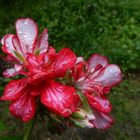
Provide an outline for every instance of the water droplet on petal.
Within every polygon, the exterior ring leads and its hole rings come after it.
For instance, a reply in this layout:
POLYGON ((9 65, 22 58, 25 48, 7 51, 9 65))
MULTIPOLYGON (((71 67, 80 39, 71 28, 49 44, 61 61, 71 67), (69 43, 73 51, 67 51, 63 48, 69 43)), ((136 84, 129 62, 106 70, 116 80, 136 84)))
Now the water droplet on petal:
POLYGON ((22 34, 22 31, 17 32, 20 34, 22 34))
POLYGON ((19 109, 21 109, 21 106, 16 107, 19 109))
POLYGON ((51 98, 48 97, 47 100, 49 102, 51 102, 51 98))
POLYGON ((118 73, 117 72, 113 75, 118 76, 118 73))
POLYGON ((23 23, 26 25, 29 23, 26 21, 23 23))
POLYGON ((9 47, 9 43, 6 43, 6 46, 9 47))
POLYGON ((112 69, 109 69, 109 72, 113 72, 112 69))
POLYGON ((63 100, 62 96, 59 96, 58 98, 61 102, 63 100))

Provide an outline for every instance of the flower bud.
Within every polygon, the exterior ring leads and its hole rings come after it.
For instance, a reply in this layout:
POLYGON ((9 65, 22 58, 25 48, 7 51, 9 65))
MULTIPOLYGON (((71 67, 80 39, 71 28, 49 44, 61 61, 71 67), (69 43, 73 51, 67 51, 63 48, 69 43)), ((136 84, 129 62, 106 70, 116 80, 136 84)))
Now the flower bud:
POLYGON ((90 121, 95 119, 95 117, 91 111, 88 111, 83 109, 79 109, 74 113, 73 113, 71 118, 74 122, 75 124, 82 127, 93 128, 94 127, 92 123, 90 123, 90 121))

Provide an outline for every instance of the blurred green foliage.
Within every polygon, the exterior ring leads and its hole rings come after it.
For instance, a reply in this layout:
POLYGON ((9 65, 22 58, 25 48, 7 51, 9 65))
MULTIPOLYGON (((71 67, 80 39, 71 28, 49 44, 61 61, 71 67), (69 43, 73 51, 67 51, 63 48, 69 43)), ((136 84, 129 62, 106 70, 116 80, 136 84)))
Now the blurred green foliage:
POLYGON ((75 51, 76 54, 81 55, 87 58, 94 53, 99 53, 104 55, 110 58, 111 63, 116 63, 120 65, 124 71, 127 70, 139 68, 140 58, 140 20, 140 0, 119 0, 103 0, 64 0, 29 0, 28 1, 22 0, 7 0, 5 3, 5 0, 1 0, 0 3, 1 6, 0 11, 0 33, 1 37, 7 33, 14 33, 15 31, 14 23, 17 18, 26 17, 30 17, 34 19, 38 24, 41 32, 46 26, 49 30, 49 40, 52 45, 59 49, 63 47, 68 47, 75 51))

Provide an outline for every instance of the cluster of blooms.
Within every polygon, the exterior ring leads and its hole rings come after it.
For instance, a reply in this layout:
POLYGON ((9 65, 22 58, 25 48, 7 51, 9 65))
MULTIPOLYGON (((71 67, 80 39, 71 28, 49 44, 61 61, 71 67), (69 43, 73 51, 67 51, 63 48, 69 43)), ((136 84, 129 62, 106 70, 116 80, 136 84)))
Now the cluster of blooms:
POLYGON ((6 55, 7 53, 6 60, 12 64, 13 67, 5 70, 3 73, 5 77, 10 78, 17 75, 23 75, 21 79, 17 80, 11 80, 6 86, 2 95, 1 100, 11 101, 9 109, 11 114, 25 122, 31 120, 35 115, 38 105, 42 104, 50 114, 56 114, 62 118, 66 118, 72 122, 83 127, 103 129, 110 127, 113 121, 109 114, 111 110, 111 105, 106 96, 112 87, 117 85, 121 80, 121 72, 118 66, 113 64, 109 64, 107 58, 98 54, 93 54, 87 62, 81 57, 77 57, 70 49, 66 48, 62 49, 57 53, 53 47, 49 46, 48 41, 48 32, 45 28, 43 32, 38 38, 38 29, 36 23, 31 19, 27 18, 17 19, 15 26, 16 26, 16 35, 12 34, 8 34, 4 36, 1 40, 2 46, 2 50, 6 55))

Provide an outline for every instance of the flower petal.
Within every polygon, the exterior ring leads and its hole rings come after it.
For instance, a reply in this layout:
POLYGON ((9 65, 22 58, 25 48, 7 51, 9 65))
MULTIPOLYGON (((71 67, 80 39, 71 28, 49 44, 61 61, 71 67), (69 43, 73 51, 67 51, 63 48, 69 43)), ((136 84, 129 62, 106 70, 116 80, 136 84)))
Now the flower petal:
POLYGON ((21 18, 23 19, 19 19, 16 21, 16 25, 17 35, 19 39, 19 41, 21 45, 24 55, 25 54, 28 52, 28 53, 32 53, 33 51, 36 40, 38 33, 38 29, 36 24, 32 19, 26 18, 21 18))
POLYGON ((76 64, 83 63, 83 64, 86 63, 83 57, 77 57, 76 64))
POLYGON ((70 69, 74 67, 74 63, 75 64, 77 59, 75 54, 69 49, 67 48, 65 48, 61 50, 58 54, 56 58, 56 61, 54 67, 54 71, 56 76, 61 76, 63 77, 68 69, 70 69))
POLYGON ((15 49, 20 55, 24 56, 24 54, 20 44, 19 40, 17 36, 13 36, 12 40, 13 44, 13 45, 15 49))
POLYGON ((18 60, 18 59, 15 54, 14 52, 16 51, 13 44, 12 39, 14 36, 13 34, 6 34, 8 35, 4 36, 1 42, 4 44, 2 47, 3 52, 7 54, 17 60, 18 60))
POLYGON ((55 58, 57 55, 56 51, 55 50, 52 46, 49 46, 48 50, 47 55, 55 58))
POLYGON ((19 80, 13 80, 7 84, 4 90, 4 95, 0 98, 3 100, 8 100, 13 101, 18 99, 21 95, 25 89, 27 85, 26 79, 23 79, 19 80))
POLYGON ((34 97, 30 95, 30 91, 28 90, 24 92, 24 94, 15 101, 11 103, 10 108, 9 108, 11 113, 16 117, 22 119, 22 121, 26 122, 32 119, 35 113, 36 105, 35 101, 35 97, 34 97))
POLYGON ((0 41, 3 46, 4 44, 4 40, 7 35, 5 35, 0 41))
POLYGON ((94 108, 104 113, 108 113, 112 111, 111 110, 112 107, 109 101, 105 98, 95 97, 91 95, 87 94, 86 95, 86 96, 88 99, 90 105, 94 108))
POLYGON ((108 67, 103 68, 100 72, 94 79, 95 81, 100 83, 101 84, 105 86, 111 87, 116 85, 116 84, 120 83, 121 79, 122 75, 121 77, 121 72, 120 68, 116 65, 112 64, 108 65, 106 66, 108 67))
POLYGON ((108 59, 105 57, 98 54, 93 54, 88 61, 88 71, 93 71, 96 67, 98 65, 102 65, 100 66, 105 67, 108 63, 108 59))
POLYGON ((72 70, 72 75, 75 81, 78 81, 76 80, 80 81, 85 79, 86 75, 85 71, 84 73, 85 63, 81 62, 77 63, 79 64, 76 64, 72 70))
POLYGON ((39 66, 40 62, 38 61, 38 57, 35 55, 31 53, 29 53, 26 59, 26 60, 29 64, 29 67, 33 66, 31 67, 35 67, 39 66))
POLYGON ((4 76, 8 78, 12 77, 19 74, 22 69, 22 66, 17 64, 16 65, 15 63, 14 68, 10 68, 5 70, 3 73, 4 76))
POLYGON ((37 44, 35 50, 36 51, 40 50, 39 51, 39 54, 41 54, 45 52, 47 52, 49 46, 48 45, 48 30, 46 29, 45 28, 39 39, 37 42, 37 44))
POLYGON ((113 123, 113 121, 111 117, 107 115, 97 111, 98 110, 94 110, 93 113, 95 117, 96 118, 90 121, 94 126, 95 128, 100 129, 106 129, 110 127, 111 127, 111 126, 113 123))
POLYGON ((79 99, 77 95, 75 93, 75 89, 72 87, 67 86, 53 81, 51 81, 42 93, 41 96, 41 102, 52 111, 62 116, 66 117, 72 114, 76 109, 77 104, 79 99))

